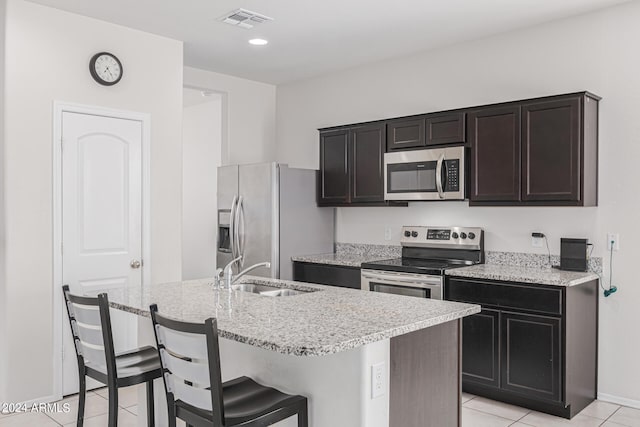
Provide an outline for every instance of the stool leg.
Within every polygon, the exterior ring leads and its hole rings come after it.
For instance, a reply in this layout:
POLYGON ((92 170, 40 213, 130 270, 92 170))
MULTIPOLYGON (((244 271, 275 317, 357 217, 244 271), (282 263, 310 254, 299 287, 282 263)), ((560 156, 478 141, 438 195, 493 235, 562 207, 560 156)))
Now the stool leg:
POLYGON ((154 427, 154 420, 155 416, 154 411, 154 397, 153 380, 146 382, 147 405, 147 423, 148 427, 154 427))
POLYGON ((300 405, 300 406, 298 414, 298 427, 308 427, 308 413, 307 400, 305 399, 300 405))
POLYGON ((108 418, 108 427, 117 427, 118 417, 118 389, 116 385, 109 384, 108 389, 108 405, 109 409, 108 418))
POLYGON ((84 369, 79 369, 79 401, 77 417, 77 427, 83 427, 84 414, 86 397, 86 378, 85 374, 84 369))

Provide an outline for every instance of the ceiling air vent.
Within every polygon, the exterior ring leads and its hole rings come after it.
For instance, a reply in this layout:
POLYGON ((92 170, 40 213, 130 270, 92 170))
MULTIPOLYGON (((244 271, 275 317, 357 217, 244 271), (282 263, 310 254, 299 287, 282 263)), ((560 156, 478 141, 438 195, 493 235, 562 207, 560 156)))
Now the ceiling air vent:
POLYGON ((256 25, 263 23, 267 21, 271 21, 274 19, 261 14, 240 8, 231 12, 220 18, 221 21, 226 23, 232 25, 247 29, 253 28, 256 25))

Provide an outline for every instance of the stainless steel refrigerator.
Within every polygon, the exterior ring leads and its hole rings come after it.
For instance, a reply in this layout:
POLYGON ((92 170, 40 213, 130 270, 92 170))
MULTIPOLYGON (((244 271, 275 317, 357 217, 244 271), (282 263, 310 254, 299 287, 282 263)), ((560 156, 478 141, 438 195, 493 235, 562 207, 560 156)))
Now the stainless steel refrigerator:
POLYGON ((288 279, 293 278, 291 256, 334 252, 334 208, 317 208, 316 199, 316 170, 290 168, 286 165, 274 163, 259 163, 255 164, 223 166, 218 168, 218 224, 217 267, 222 268, 233 259, 242 256, 241 264, 235 266, 234 271, 265 261, 271 261, 271 268, 256 269, 251 274, 266 277, 288 279))

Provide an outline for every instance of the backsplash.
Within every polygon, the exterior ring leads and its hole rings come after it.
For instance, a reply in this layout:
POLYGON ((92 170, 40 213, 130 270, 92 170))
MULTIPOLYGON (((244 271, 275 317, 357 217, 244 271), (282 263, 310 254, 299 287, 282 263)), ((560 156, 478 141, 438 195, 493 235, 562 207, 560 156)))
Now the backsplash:
MULTIPOLYGON (((544 254, 516 252, 485 251, 486 264, 507 265, 542 269, 549 268, 549 256, 544 254)), ((343 254, 364 255, 376 257, 387 257, 392 258, 401 256, 401 246, 388 245, 346 243, 335 243, 335 252, 338 254, 343 254)), ((602 258, 598 257, 594 257, 589 260, 589 265, 590 271, 600 274, 602 273, 602 258)), ((551 255, 551 265, 559 265, 561 258, 557 255, 551 255)))
MULTIPOLYGON (((485 262, 488 264, 507 265, 534 268, 549 268, 549 256, 544 254, 539 254, 515 252, 485 251, 485 262)), ((594 257, 589 260, 589 270, 599 274, 602 274, 602 258, 598 257, 594 257)), ((560 264, 560 255, 551 255, 551 265, 555 266, 560 264)))
POLYGON ((346 243, 335 243, 335 250, 336 254, 342 254, 365 255, 375 257, 384 257, 393 258, 401 256, 401 246, 386 245, 368 244, 346 243))

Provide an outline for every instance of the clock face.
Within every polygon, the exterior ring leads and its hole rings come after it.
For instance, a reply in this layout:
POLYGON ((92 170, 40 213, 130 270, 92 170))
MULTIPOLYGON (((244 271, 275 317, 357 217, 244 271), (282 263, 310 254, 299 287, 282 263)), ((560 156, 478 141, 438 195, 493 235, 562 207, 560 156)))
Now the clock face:
POLYGON ((123 69, 121 62, 114 55, 104 52, 94 55, 90 62, 90 69, 92 77, 100 84, 108 86, 114 85, 119 82, 122 77, 123 69))

